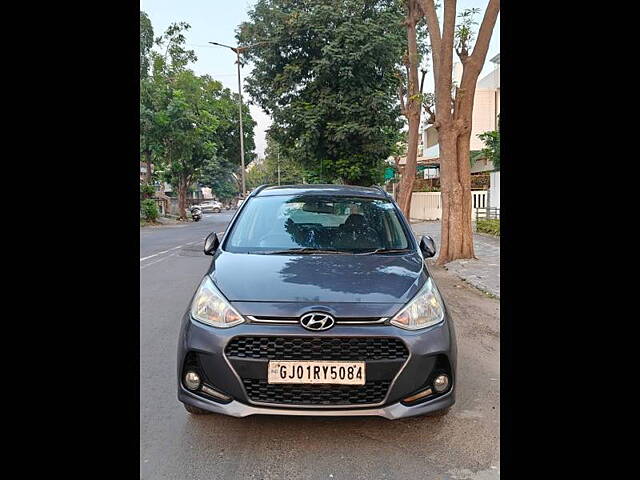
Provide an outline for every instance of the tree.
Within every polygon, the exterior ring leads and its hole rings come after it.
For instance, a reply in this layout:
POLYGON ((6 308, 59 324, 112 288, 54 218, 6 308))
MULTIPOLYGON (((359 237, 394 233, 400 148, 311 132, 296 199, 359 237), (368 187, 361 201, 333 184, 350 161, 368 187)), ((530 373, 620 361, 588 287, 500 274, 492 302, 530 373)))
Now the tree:
POLYGON ((148 15, 144 12, 140 10, 140 78, 142 79, 147 77, 150 65, 149 61, 151 49, 154 43, 154 35, 152 25, 148 15))
POLYGON ((499 130, 485 132, 478 135, 478 138, 484 142, 485 147, 481 151, 481 155, 493 163, 494 169, 500 171, 500 134, 499 130))
POLYGON ((174 86, 175 80, 180 73, 186 70, 186 66, 197 59, 194 52, 184 48, 185 38, 183 32, 189 29, 189 25, 183 22, 172 24, 163 35, 149 42, 153 35, 153 30, 147 15, 141 12, 141 67, 142 71, 140 82, 140 152, 147 166, 147 175, 146 182, 151 183, 152 170, 151 166, 154 161, 158 165, 164 162, 167 152, 171 153, 172 125, 168 123, 168 114, 167 109, 174 96, 174 86), (159 52, 152 49, 153 44, 158 47, 159 52))
MULTIPOLYGON (((216 154, 208 160, 202 168, 199 180, 200 184, 211 188, 217 197, 224 201, 230 200, 240 192, 237 183, 237 178, 241 173, 241 167, 239 133, 238 108, 239 96, 228 89, 224 89, 221 94, 215 106, 215 113, 219 120, 219 124, 216 133, 216 154)), ((243 105, 243 133, 246 165, 251 163, 255 157, 254 130, 256 123, 251 116, 247 105, 243 105)))
POLYGON ((265 150, 265 158, 258 164, 253 167, 247 174, 247 184, 248 188, 254 188, 263 184, 278 184, 278 169, 280 172, 280 183, 284 185, 289 184, 300 184, 307 178, 312 176, 302 166, 297 160, 295 156, 292 156, 277 143, 272 136, 267 134, 267 146, 265 150))
POLYGON ((211 113, 218 94, 222 89, 222 85, 207 76, 199 77, 187 68, 188 64, 197 60, 194 51, 185 49, 184 32, 190 28, 188 24, 181 22, 172 24, 163 35, 155 40, 158 50, 150 53, 152 75, 141 84, 141 133, 144 125, 145 143, 140 146, 154 153, 157 160, 163 164, 163 179, 171 183, 178 193, 180 218, 186 218, 186 194, 191 184, 195 181, 200 168, 204 162, 214 154, 216 145, 214 135, 219 122, 217 117, 211 113))
POLYGON ((154 125, 151 87, 152 83, 149 79, 149 74, 151 51, 154 43, 153 30, 152 25, 148 16, 145 12, 140 11, 140 90, 141 94, 140 99, 140 151, 146 165, 146 183, 151 185, 152 179, 152 154, 154 138, 153 137, 153 123, 154 125))
MULTIPOLYGON (((153 37, 151 25, 146 16, 141 11, 141 34, 146 40, 141 42, 141 69, 140 128, 140 150, 151 171, 150 164, 152 159, 162 173, 162 179, 171 183, 178 195, 178 207, 181 218, 186 219, 186 196, 195 183, 208 184, 220 199, 232 198, 236 193, 233 173, 239 172, 240 156, 239 143, 238 96, 207 75, 199 76, 187 67, 197 60, 194 52, 185 48, 185 33, 190 27, 185 22, 171 24, 163 35, 153 41, 154 50, 149 45, 149 36, 153 37)), ((245 147, 251 151, 254 147, 254 122, 246 106, 243 112, 245 147)), ((250 162, 254 154, 250 151, 248 157, 250 162)))
POLYGON ((199 180, 200 185, 206 187, 210 187, 214 195, 221 201, 228 201, 237 196, 239 192, 239 188, 237 180, 237 175, 234 176, 234 168, 227 165, 225 161, 216 155, 205 162, 200 171, 199 180))
MULTIPOLYGON (((473 243, 471 201, 470 149, 471 123, 476 83, 485 61, 492 33, 500 8, 500 0, 489 0, 476 40, 472 29, 475 10, 465 10, 459 16, 461 23, 456 26, 456 0, 444 0, 443 22, 441 31, 434 0, 419 0, 427 25, 430 40, 435 94, 433 98, 435 110, 426 105, 430 120, 438 131, 439 143, 442 207, 441 246, 437 262, 440 266, 458 258, 475 258, 473 243), (453 54, 454 49, 463 67, 462 78, 453 95, 454 87, 452 80, 453 54)), ((406 170, 404 175, 415 175, 415 171, 406 170)))
POLYGON ((241 45, 258 44, 244 52, 244 58, 253 62, 254 67, 245 84, 253 101, 271 115, 273 122, 270 131, 287 156, 297 158, 304 167, 328 181, 368 185, 382 181, 384 163, 396 140, 396 135, 402 126, 396 94, 397 87, 396 68, 406 45, 406 37, 399 19, 402 15, 402 4, 397 0, 259 0, 249 14, 250 20, 239 27, 238 40, 241 45))
POLYGON ((174 85, 173 96, 167 108, 167 122, 171 126, 166 153, 167 164, 164 171, 165 177, 175 188, 178 194, 178 206, 181 218, 186 218, 186 195, 190 186, 198 179, 202 169, 215 155, 219 143, 218 128, 221 123, 217 110, 222 90, 222 85, 208 76, 196 76, 192 71, 186 70, 176 77, 174 85))
POLYGON ((423 99, 422 95, 425 77, 427 70, 421 69, 422 77, 419 82, 418 73, 418 67, 421 62, 421 58, 418 37, 419 22, 422 16, 418 0, 406 0, 406 17, 405 22, 407 33, 407 51, 404 56, 404 63, 407 74, 403 80, 400 74, 401 82, 399 89, 399 96, 402 114, 407 118, 408 126, 405 172, 401 181, 398 203, 406 218, 410 219, 410 208, 417 163, 417 156, 419 137, 419 130, 423 99))

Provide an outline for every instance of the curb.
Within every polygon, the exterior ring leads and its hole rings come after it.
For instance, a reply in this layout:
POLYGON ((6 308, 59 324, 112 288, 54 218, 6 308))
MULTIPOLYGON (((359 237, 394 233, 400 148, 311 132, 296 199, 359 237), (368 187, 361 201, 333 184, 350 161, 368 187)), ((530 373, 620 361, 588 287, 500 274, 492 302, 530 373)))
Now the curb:
POLYGON ((449 269, 446 265, 442 266, 449 272, 455 275, 467 284, 475 289, 488 296, 495 299, 500 300, 500 295, 493 292, 489 290, 483 285, 478 284, 474 282, 470 279, 465 278, 458 273, 449 269))
POLYGON ((473 234, 488 238, 500 240, 501 237, 499 236, 494 235, 482 232, 478 232, 474 231, 473 234))

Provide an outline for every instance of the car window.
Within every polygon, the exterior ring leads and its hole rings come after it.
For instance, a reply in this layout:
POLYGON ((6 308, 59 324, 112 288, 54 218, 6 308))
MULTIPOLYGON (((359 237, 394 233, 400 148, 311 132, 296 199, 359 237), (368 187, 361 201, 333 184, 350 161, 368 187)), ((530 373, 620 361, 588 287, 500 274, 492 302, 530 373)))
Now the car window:
POLYGON ((233 252, 256 252, 296 248, 306 248, 336 250, 355 252, 379 249, 405 249, 409 247, 409 242, 392 201, 381 199, 335 196, 302 196, 275 196, 255 197, 250 199, 229 233, 225 245, 226 250, 233 252))

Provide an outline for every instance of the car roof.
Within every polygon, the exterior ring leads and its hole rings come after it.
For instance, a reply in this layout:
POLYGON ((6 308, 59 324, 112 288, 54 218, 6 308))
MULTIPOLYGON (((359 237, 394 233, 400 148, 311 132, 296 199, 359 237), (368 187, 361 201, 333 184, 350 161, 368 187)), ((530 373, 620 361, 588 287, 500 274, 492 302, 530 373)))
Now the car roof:
POLYGON ((266 186, 255 193, 255 197, 285 195, 298 195, 302 194, 309 195, 327 195, 354 196, 387 199, 389 198, 388 194, 378 187, 366 187, 350 185, 322 184, 303 184, 299 185, 266 186))

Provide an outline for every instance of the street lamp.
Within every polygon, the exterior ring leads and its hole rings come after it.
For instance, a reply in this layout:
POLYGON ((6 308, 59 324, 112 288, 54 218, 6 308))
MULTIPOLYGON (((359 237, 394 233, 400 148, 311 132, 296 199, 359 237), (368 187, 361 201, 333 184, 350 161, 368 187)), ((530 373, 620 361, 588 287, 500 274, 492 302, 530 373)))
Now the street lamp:
POLYGON ((246 195, 245 174, 244 151, 243 126, 242 119, 242 95, 240 71, 240 53, 241 53, 254 46, 263 44, 267 42, 261 42, 251 45, 234 47, 214 42, 207 42, 211 44, 228 48, 236 53, 237 59, 238 89, 240 102, 239 103, 239 116, 240 138, 241 171, 242 183, 242 193, 243 199, 246 195))

